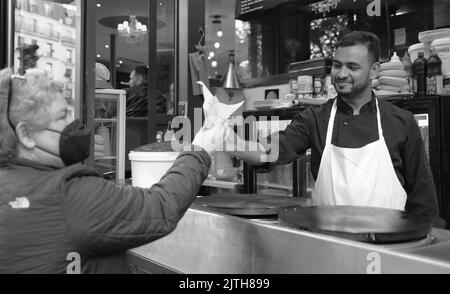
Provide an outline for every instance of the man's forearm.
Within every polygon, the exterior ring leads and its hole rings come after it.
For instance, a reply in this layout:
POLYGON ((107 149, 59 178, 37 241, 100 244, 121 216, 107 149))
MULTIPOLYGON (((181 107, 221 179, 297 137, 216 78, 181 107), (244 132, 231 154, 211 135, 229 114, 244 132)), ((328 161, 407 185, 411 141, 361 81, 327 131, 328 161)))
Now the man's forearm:
POLYGON ((237 150, 232 152, 233 155, 253 165, 260 165, 265 163, 271 161, 271 158, 267 154, 269 150, 262 144, 258 142, 254 141, 243 141, 237 150))

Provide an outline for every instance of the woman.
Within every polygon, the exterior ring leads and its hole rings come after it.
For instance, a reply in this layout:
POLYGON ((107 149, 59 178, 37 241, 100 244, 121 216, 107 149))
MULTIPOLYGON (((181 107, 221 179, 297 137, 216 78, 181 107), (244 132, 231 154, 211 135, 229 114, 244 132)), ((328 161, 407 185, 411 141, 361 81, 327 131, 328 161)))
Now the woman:
POLYGON ((190 152, 181 152, 176 161, 159 183, 148 189, 126 186, 118 186, 101 178, 94 170, 78 164, 89 156, 90 132, 82 128, 80 122, 72 119, 61 88, 47 77, 46 73, 38 70, 30 70, 22 78, 12 78, 10 70, 6 69, 0 72, 0 273, 66 273, 68 269, 85 273, 118 273, 127 272, 124 254, 127 249, 139 246, 165 236, 172 231, 194 199, 208 172, 210 164, 210 154, 223 142, 210 143, 212 138, 224 135, 225 127, 217 125, 208 130, 201 130, 192 143, 201 147, 202 151, 190 152))

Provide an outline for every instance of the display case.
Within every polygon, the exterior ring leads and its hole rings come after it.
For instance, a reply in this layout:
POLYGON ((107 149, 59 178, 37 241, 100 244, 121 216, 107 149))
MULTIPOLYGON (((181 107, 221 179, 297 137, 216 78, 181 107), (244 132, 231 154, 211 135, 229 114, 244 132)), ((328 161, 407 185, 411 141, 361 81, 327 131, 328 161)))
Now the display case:
POLYGON ((125 130, 126 132, 125 121, 126 94, 125 90, 96 89, 95 94, 95 134, 103 138, 104 144, 104 150, 95 150, 95 155, 94 166, 105 178, 113 180, 124 180, 125 176, 125 130))

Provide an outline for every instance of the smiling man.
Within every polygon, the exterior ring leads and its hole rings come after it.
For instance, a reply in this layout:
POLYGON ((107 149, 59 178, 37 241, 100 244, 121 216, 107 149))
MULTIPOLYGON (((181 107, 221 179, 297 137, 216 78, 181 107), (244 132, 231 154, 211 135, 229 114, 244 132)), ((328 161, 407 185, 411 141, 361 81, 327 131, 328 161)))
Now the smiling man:
POLYGON ((268 165, 285 164, 293 161, 311 147, 311 172, 316 181, 312 200, 315 205, 347 205, 380 207, 401 210, 423 215, 432 220, 435 226, 440 227, 444 226, 444 221, 438 217, 437 198, 431 170, 425 153, 424 146, 418 126, 412 114, 385 101, 377 99, 371 89, 371 81, 379 71, 380 42, 377 36, 369 32, 355 31, 342 37, 336 48, 331 74, 338 96, 317 108, 310 108, 296 115, 289 126, 285 130, 273 135, 279 142, 278 151, 274 152, 259 142, 245 142, 239 138, 236 140, 234 132, 229 130, 227 142, 237 141, 237 151, 232 151, 234 155, 255 165, 262 164, 263 154, 277 154, 273 157, 267 156, 268 165), (238 150, 257 150, 256 152, 238 150))

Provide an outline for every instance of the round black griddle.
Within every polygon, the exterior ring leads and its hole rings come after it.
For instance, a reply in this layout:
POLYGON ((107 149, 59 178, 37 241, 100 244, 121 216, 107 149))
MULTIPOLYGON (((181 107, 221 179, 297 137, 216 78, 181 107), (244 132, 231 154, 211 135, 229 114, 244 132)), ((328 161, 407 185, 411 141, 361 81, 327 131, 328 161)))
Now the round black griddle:
POLYGON ((237 216, 254 218, 257 217, 277 217, 281 209, 289 207, 295 207, 304 204, 304 201, 298 199, 298 198, 275 195, 242 194, 221 194, 219 195, 215 195, 198 198, 194 201, 195 204, 223 213, 237 216))
POLYGON ((346 206, 313 206, 309 207, 298 207, 283 209, 279 215, 279 221, 281 225, 291 226, 299 229, 331 235, 358 241, 374 243, 395 243, 406 242, 425 238, 431 230, 432 226, 431 222, 424 217, 410 214, 397 210, 372 207, 346 206))

